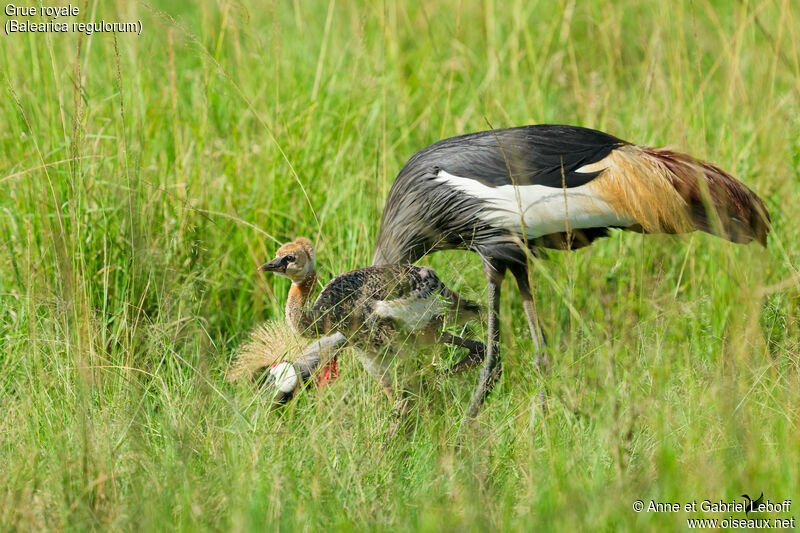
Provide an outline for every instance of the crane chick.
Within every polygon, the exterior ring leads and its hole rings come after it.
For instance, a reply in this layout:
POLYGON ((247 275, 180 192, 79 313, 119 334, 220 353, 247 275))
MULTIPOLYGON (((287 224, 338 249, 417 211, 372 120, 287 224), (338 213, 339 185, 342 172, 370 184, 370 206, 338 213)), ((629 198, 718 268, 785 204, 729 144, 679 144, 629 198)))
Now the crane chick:
MULTIPOLYGON (((317 276, 314 250, 310 240, 302 237, 280 247, 274 259, 259 268, 292 280, 286 305, 287 322, 297 334, 311 338, 337 333, 358 349, 359 358, 366 370, 381 383, 390 398, 394 396, 389 366, 394 357, 405 355, 412 348, 442 342, 467 348, 470 353, 450 369, 454 373, 481 363, 486 349, 482 343, 462 338, 443 331, 445 321, 460 323, 477 316, 479 305, 461 297, 446 286, 431 268, 411 265, 385 265, 362 268, 339 275, 326 285, 314 303, 309 305, 317 276)), ((398 401, 405 401, 405 394, 398 401)))

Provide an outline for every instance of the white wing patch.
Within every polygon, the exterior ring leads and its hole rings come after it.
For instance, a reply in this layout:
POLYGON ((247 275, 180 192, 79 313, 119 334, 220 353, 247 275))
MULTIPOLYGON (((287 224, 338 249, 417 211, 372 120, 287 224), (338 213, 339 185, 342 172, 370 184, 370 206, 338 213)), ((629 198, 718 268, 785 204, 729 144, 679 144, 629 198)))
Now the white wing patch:
POLYGON ((579 173, 589 173, 596 172, 604 170, 609 167, 611 163, 607 160, 611 157, 606 155, 606 157, 598 161, 583 166, 575 170, 574 172, 579 173))
POLYGON ((429 299, 415 298, 400 298, 392 300, 380 300, 375 302, 373 313, 383 318, 389 318, 401 321, 406 329, 410 331, 414 331, 425 328, 434 318, 442 316, 445 310, 444 303, 434 297, 429 299))
MULTIPOLYGON (((605 201, 597 196, 597 189, 589 184, 565 189, 536 185, 504 185, 496 187, 490 187, 474 179, 455 176, 440 169, 436 180, 474 197, 480 198, 490 206, 478 215, 487 222, 520 232, 521 225, 524 220, 527 236, 532 238, 573 229, 614 226, 628 226, 636 223, 633 219, 617 212, 605 201), (567 212, 569 221, 567 225, 567 212)), ((589 166, 578 170, 586 170, 589 166)))

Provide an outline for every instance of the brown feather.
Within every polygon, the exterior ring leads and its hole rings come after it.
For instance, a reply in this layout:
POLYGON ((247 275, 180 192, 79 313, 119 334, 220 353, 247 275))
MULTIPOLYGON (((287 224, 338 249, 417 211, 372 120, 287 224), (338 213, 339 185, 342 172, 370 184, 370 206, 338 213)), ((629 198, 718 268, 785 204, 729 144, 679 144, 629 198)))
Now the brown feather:
POLYGON ((698 230, 714 234, 738 243, 746 243, 756 239, 766 247, 766 237, 770 227, 768 214, 761 198, 735 178, 717 167, 681 152, 629 145, 625 145, 613 150, 605 159, 581 169, 582 173, 605 169, 601 175, 587 185, 618 211, 631 217, 642 227, 637 229, 649 233, 681 233, 698 230))
POLYGON ((766 238, 770 228, 770 218, 761 198, 738 180, 723 170, 711 164, 694 158, 687 154, 666 149, 642 148, 645 155, 668 168, 673 186, 690 207, 692 219, 696 229, 721 236, 734 242, 746 243, 756 239, 762 246, 766 246, 766 238))

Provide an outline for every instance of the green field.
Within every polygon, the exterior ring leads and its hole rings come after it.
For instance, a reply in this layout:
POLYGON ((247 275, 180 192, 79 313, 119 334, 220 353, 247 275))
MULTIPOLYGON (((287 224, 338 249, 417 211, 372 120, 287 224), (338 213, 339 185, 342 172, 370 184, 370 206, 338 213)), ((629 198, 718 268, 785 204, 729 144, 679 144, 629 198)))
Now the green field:
MULTIPOLYGON (((0 410, 0 530, 436 531, 603 531, 688 530, 686 518, 745 518, 743 513, 700 512, 699 501, 741 500, 741 493, 794 502, 789 512, 757 514, 765 519, 800 517, 800 115, 800 8, 793 0, 573 1, 392 2, 240 1, 143 3, 87 0, 68 21, 142 22, 142 33, 14 33, 0 37, 0 410), (417 150, 441 138, 473 131, 535 123, 565 123, 597 128, 639 144, 676 147, 722 166, 762 196, 774 222, 767 246, 737 245, 706 234, 667 236, 616 232, 583 251, 547 253, 533 268, 537 305, 550 345, 553 370, 541 379, 532 368, 532 345, 513 280, 506 283, 501 306, 503 378, 474 424, 461 424, 478 371, 434 383, 412 407, 408 430, 383 449, 392 405, 352 355, 343 356, 336 385, 307 392, 277 412, 256 388, 225 382, 225 372, 251 326, 282 316, 289 281, 254 271, 283 242, 302 234, 315 240, 321 280, 369 264, 387 191, 403 163, 417 150), (633 512, 633 501, 698 502, 698 512, 633 512), (546 412, 537 405, 542 386, 548 390, 546 412)), ((447 251, 424 259, 449 286, 484 303, 486 287, 477 254, 447 251)), ((415 364, 432 375, 430 363, 459 356, 444 346, 420 355, 415 364)), ((485 321, 471 326, 473 336, 485 336, 485 321)))

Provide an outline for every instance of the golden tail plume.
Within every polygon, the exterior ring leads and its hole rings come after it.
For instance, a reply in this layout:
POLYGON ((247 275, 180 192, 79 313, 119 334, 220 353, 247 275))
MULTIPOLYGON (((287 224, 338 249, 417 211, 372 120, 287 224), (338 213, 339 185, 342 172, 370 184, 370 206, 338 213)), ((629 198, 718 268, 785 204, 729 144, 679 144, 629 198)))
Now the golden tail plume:
POLYGON ((755 239, 766 247, 766 236, 770 229, 770 219, 762 200, 752 191, 734 177, 715 166, 686 154, 666 149, 624 145, 614 150, 603 160, 586 167, 584 171, 606 169, 603 173, 590 184, 617 210, 636 220, 642 231, 649 233, 681 233, 696 230, 707 232, 738 243, 746 243, 755 239))

